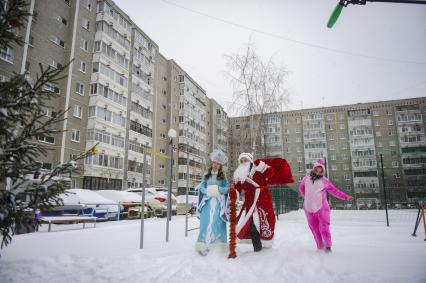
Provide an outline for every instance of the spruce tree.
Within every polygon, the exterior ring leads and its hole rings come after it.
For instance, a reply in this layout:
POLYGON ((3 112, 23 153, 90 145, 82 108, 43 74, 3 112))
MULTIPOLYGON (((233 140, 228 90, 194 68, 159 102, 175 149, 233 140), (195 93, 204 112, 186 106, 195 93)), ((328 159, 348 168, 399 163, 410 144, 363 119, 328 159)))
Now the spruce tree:
MULTIPOLYGON (((26 74, 16 74, 8 81, 0 83, 0 232, 2 237, 1 248, 9 244, 16 232, 38 225, 37 212, 51 209, 53 206, 63 205, 59 195, 69 188, 71 172, 77 168, 77 160, 83 159, 89 155, 96 154, 96 146, 63 164, 58 164, 51 170, 42 174, 38 160, 51 149, 37 141, 60 133, 61 122, 63 122, 65 109, 57 111, 55 115, 47 117, 44 110, 49 100, 57 98, 59 94, 51 90, 50 85, 64 78, 63 73, 68 68, 68 64, 57 69, 45 68, 40 64, 40 71, 34 79, 30 80, 26 74)), ((27 3, 21 0, 0 1, 0 51, 13 45, 23 46, 24 42, 16 31, 24 28, 29 15, 27 3)))

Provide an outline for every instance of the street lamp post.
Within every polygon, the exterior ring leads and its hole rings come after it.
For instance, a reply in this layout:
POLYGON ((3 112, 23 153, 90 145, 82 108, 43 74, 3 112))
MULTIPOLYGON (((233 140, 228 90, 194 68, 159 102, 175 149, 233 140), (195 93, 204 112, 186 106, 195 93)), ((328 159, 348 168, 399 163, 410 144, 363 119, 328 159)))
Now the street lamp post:
POLYGON ((166 242, 168 242, 169 238, 169 223, 171 219, 172 208, 171 199, 172 192, 173 174, 173 138, 176 138, 177 134, 175 130, 171 128, 168 132, 168 136, 170 140, 169 143, 169 176, 168 197, 167 211, 166 232, 166 242))
POLYGON ((327 24, 327 28, 332 28, 336 22, 340 15, 344 7, 348 6, 348 4, 359 5, 365 5, 367 1, 368 2, 384 2, 391 3, 412 4, 426 4, 426 1, 422 0, 399 0, 401 1, 395 0, 340 0, 335 8, 332 13, 327 24))
POLYGON ((389 226, 388 212, 387 203, 387 197, 385 181, 384 171, 383 162, 383 154, 380 154, 381 169, 382 177, 383 190, 384 194, 384 199, 386 215, 387 226, 389 226))
POLYGON ((186 172, 186 193, 185 210, 185 237, 189 236, 188 235, 188 210, 187 212, 188 204, 188 199, 189 181, 189 152, 187 152, 187 162, 186 167, 187 165, 186 172))
POLYGON ((145 198, 146 178, 146 169, 147 171, 146 160, 147 149, 146 146, 143 150, 144 154, 143 155, 143 177, 142 186, 141 213, 141 225, 140 244, 140 249, 143 249, 144 233, 144 222, 145 202, 145 198))

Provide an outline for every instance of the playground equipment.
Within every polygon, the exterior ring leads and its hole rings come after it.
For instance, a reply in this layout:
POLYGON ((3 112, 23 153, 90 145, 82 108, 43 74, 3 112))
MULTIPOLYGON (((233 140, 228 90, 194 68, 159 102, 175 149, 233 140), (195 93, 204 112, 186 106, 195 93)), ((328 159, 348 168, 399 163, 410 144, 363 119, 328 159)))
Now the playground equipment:
POLYGON ((426 241, 426 220, 425 216, 426 204, 426 198, 422 199, 421 203, 420 203, 418 212, 414 229, 412 236, 416 237, 416 233, 421 221, 423 220, 423 224, 425 233, 425 237, 424 241, 426 241))

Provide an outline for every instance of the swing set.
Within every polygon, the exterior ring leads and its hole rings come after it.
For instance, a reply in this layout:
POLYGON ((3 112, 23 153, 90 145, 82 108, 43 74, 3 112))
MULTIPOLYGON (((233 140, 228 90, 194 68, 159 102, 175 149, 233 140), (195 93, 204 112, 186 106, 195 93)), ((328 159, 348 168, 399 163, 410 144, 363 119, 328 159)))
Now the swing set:
POLYGON ((426 198, 424 199, 423 199, 419 207, 415 225, 414 230, 412 234, 412 236, 416 237, 416 233, 421 221, 423 220, 423 224, 425 233, 425 237, 424 241, 426 241, 426 218, 425 214, 426 206, 426 198))

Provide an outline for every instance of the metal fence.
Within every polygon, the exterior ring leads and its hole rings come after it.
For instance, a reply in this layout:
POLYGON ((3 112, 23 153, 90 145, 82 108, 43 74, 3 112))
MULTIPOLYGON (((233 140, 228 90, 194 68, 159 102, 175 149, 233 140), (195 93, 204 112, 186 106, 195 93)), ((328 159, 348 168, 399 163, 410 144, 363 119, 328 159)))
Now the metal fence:
POLYGON ((280 214, 289 212, 295 210, 299 209, 299 201, 298 192, 294 191, 294 190, 287 186, 274 186, 269 188, 272 197, 274 209, 277 216, 280 214))

